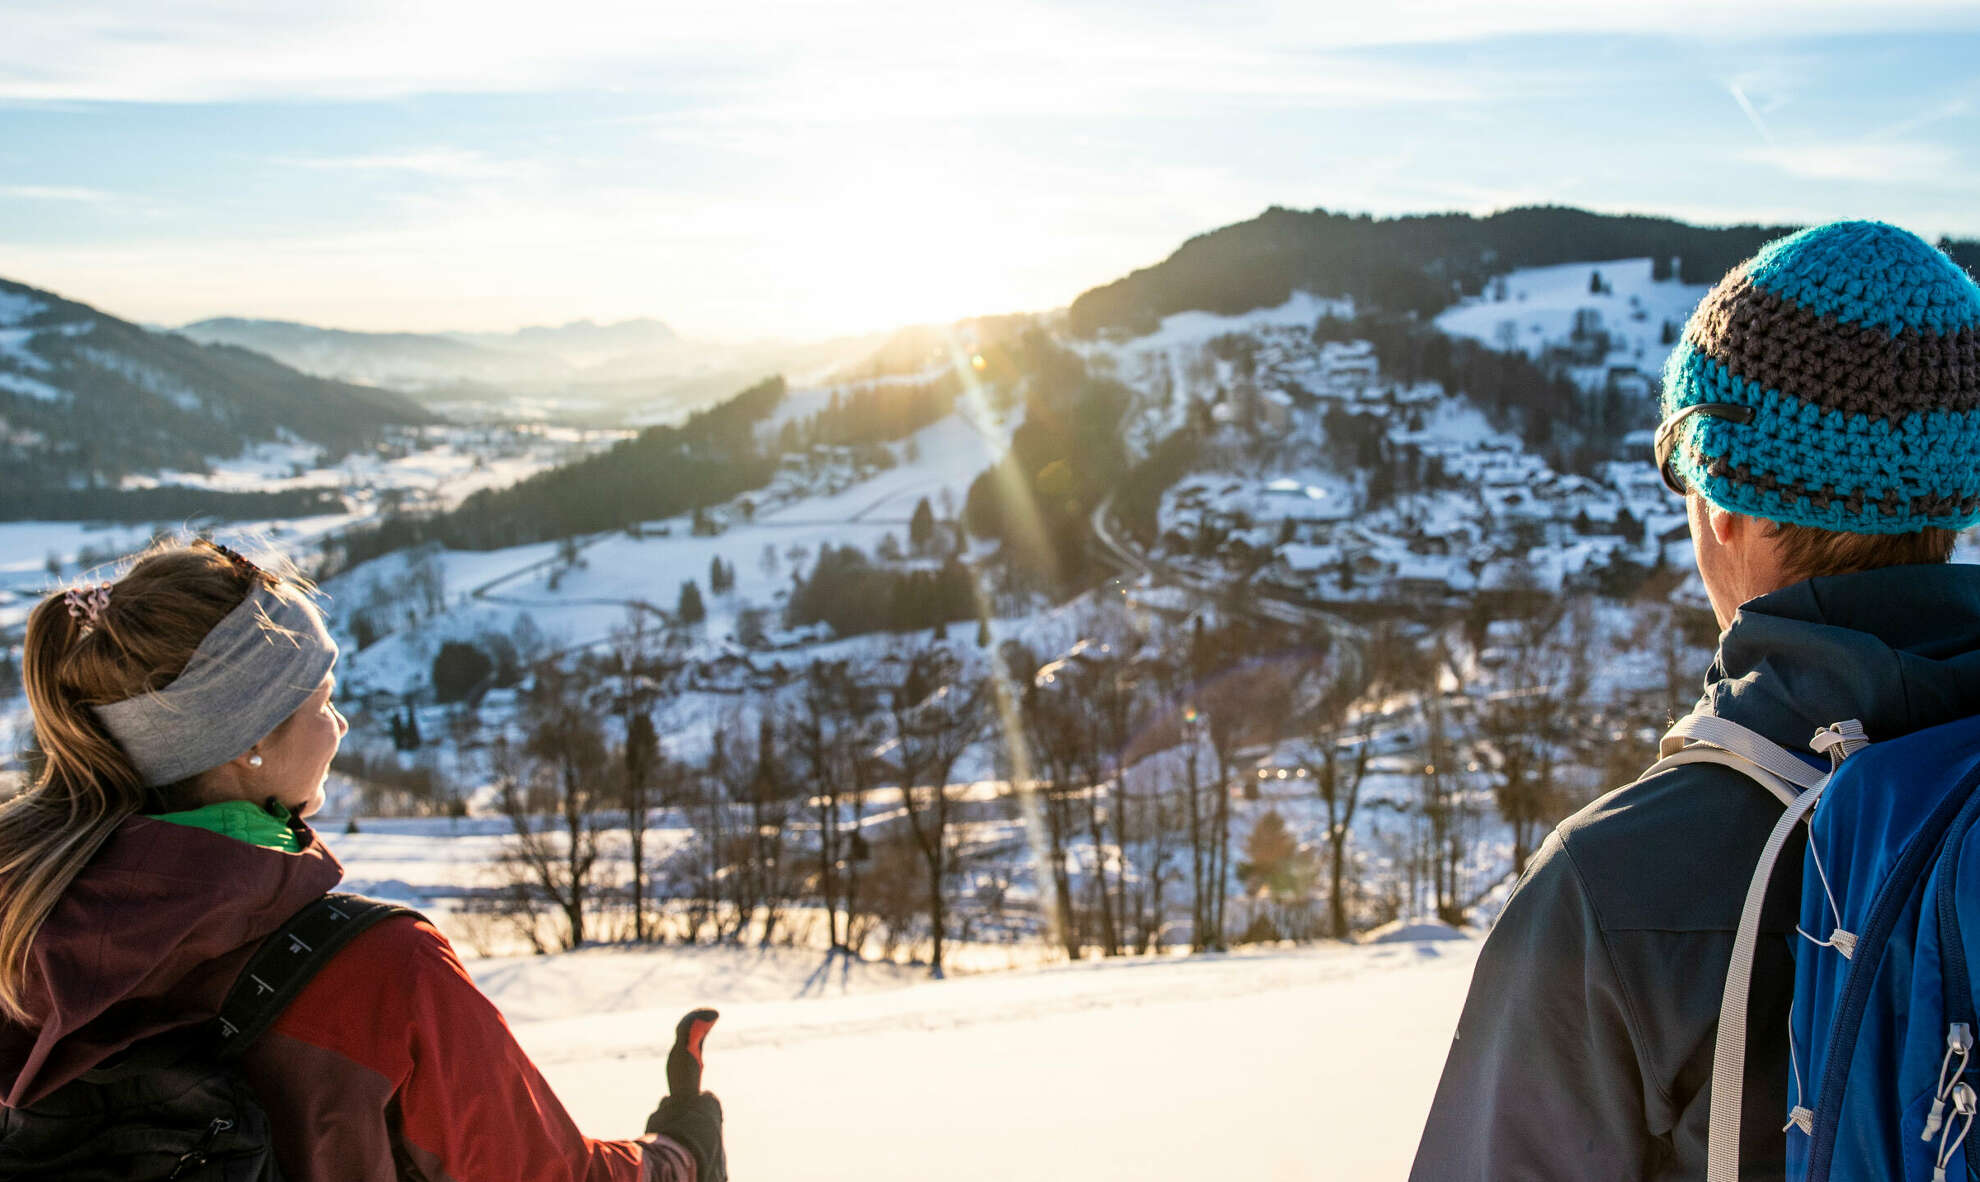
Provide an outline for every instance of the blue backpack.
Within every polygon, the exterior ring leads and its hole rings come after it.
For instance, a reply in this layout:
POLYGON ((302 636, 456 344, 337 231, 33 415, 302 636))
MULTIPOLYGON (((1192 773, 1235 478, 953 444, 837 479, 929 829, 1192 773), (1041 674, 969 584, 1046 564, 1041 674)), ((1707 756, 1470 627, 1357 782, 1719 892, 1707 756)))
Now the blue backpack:
POLYGON ((1802 880, 1791 1021, 1787 1175, 1795 1180, 1898 1179, 1913 1182, 1980 1179, 1965 1145, 1975 1119, 1980 1063, 1973 1062, 1977 1000, 1968 966, 1968 939, 1980 941, 1980 716, 1872 744, 1855 720, 1825 727, 1809 745, 1831 762, 1827 771, 1722 718, 1693 714, 1671 729, 1656 771, 1679 763, 1714 762, 1737 768, 1780 797, 1787 808, 1765 846, 1747 895, 1728 973, 1716 1039, 1709 1136, 1708 1182, 1736 1180, 1748 993, 1761 909, 1778 857, 1799 825, 1810 826, 1802 880))

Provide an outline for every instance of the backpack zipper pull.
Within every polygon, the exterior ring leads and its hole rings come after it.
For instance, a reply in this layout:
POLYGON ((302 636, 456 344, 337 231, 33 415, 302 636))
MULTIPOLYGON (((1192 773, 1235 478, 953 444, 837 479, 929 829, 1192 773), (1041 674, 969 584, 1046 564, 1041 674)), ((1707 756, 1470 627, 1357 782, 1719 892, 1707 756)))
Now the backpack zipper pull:
POLYGON ((167 1180, 178 1179, 188 1170, 205 1165, 210 1159, 209 1151, 217 1137, 234 1129, 234 1122, 217 1116, 211 1121, 205 1134, 198 1146, 179 1158, 167 1180))
POLYGON ((1929 1142, 1939 1130, 1944 1116, 1946 1100, 1964 1072, 1972 1044, 1971 1028, 1965 1023, 1954 1023, 1949 1026, 1946 1042, 1947 1050, 1943 1058, 1934 1100, 1920 1139, 1929 1142), (1959 1058, 1959 1064, 1947 1075, 1955 1053, 1959 1058))
POLYGON ((1972 1087, 1961 1081, 1953 1086, 1952 1096, 1955 1119, 1947 1123, 1942 1134, 1932 1182, 1947 1182, 1946 1171, 1952 1157, 1971 1129, 1979 1098, 1972 1087), (1966 1120, 1956 1137, 1952 1135, 1952 1127, 1962 1115, 1966 1120))

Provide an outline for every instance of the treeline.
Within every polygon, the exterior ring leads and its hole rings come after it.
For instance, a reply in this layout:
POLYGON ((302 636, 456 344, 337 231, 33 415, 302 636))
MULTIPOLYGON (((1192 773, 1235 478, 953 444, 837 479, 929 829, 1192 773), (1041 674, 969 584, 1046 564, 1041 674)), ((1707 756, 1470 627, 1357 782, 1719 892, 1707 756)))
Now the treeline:
POLYGON ((1598 460, 1610 458, 1623 433, 1656 422, 1654 399, 1626 400, 1608 389, 1585 392, 1561 369, 1542 366, 1520 351, 1496 349, 1475 340, 1447 335, 1414 318, 1382 312, 1365 312, 1351 319, 1322 317, 1312 332, 1317 342, 1365 340, 1373 344, 1384 379, 1406 386, 1428 381, 1438 382, 1448 393, 1465 395, 1501 428, 1515 432, 1559 470, 1584 473, 1598 460))
POLYGON ((602 453, 538 474, 508 488, 478 491, 452 511, 428 517, 399 516, 342 536, 326 546, 326 566, 330 574, 396 550, 433 541, 452 549, 496 549, 617 528, 718 503, 766 484, 776 467, 775 449, 758 446, 757 427, 783 400, 787 388, 781 376, 762 381, 718 406, 695 414, 684 425, 652 427, 602 453))
POLYGON ((965 500, 964 521, 973 536, 1000 541, 1013 565, 1059 591, 1071 591, 1089 583, 1095 567, 1089 551, 1091 513, 1128 470, 1128 462, 1119 433, 1119 422, 1132 394, 1115 380, 1091 376, 1080 358, 1034 330, 1012 346, 1013 362, 1025 376, 1025 414, 1004 457, 973 480, 965 500))
MULTIPOLYGON (((485 751, 512 825, 506 906, 540 948, 610 938, 816 943, 853 956, 921 950, 940 974, 953 939, 1050 939, 1072 959, 1181 945, 1211 951, 1238 941, 1341 937, 1403 915, 1432 914, 1452 922, 1531 855, 1548 826, 1600 788, 1635 775, 1669 704, 1598 698, 1593 608, 1536 594, 1446 629, 1410 632, 1385 627, 1356 642, 1244 623, 1163 625, 1102 608, 1082 619, 1084 638, 1055 655, 1008 641, 991 653, 961 642, 914 643, 790 670, 778 685, 741 696, 692 745, 662 746, 656 710, 682 675, 683 658, 647 634, 620 633, 610 654, 536 665, 520 697, 520 714, 485 751), (619 840, 658 824, 687 834, 658 851, 619 840)), ((1659 621, 1645 647, 1675 670, 1690 667, 1675 620, 1659 621)), ((460 742, 476 727, 448 723, 460 742)))
MULTIPOLYGON (((1233 314, 1281 304, 1296 290, 1356 300, 1358 306, 1430 317, 1464 295, 1480 293, 1489 277, 1517 268, 1634 257, 1651 257, 1664 275, 1675 257, 1677 277, 1688 283, 1710 283, 1772 239, 1793 231, 1793 226, 1699 227, 1668 218, 1600 214, 1564 207, 1524 207, 1477 218, 1468 214, 1432 214, 1385 218, 1273 207, 1254 219, 1192 238, 1163 262, 1082 294, 1070 306, 1071 331, 1085 337, 1108 331, 1147 333, 1169 314, 1194 309, 1233 314)), ((1980 263, 1980 242, 1945 242, 1941 247, 1970 270, 1980 263)))
POLYGON ((957 557, 949 554, 935 569, 877 566, 855 546, 834 547, 828 543, 821 545, 813 569, 794 583, 786 608, 787 623, 797 628, 823 621, 841 637, 877 631, 915 631, 942 627, 951 622, 974 619, 979 613, 972 577, 957 557))
POLYGON ((302 488, 265 492, 232 492, 177 485, 127 489, 91 488, 54 490, 34 486, 31 476, 23 481, 17 472, 0 473, 0 520, 54 520, 138 523, 204 517, 227 520, 301 517, 349 512, 349 505, 338 488, 302 488))
POLYGON ((933 971, 940 975, 949 936, 984 934, 985 916, 953 921, 949 910, 963 898, 960 872, 982 840, 963 828, 975 815, 952 780, 962 757, 986 736, 991 716, 989 684, 942 646, 914 649, 860 663, 814 661, 784 692, 744 700, 716 719, 706 745, 688 756, 670 754, 659 742, 652 711, 678 670, 654 635, 635 626, 622 633, 612 657, 538 664, 520 695, 517 722, 484 748, 513 836, 499 866, 507 883, 495 905, 539 951, 605 939, 772 943, 806 937, 853 957, 929 939, 933 971), (689 836, 655 851, 644 840, 660 809, 689 836))
POLYGON ((855 389, 849 393, 834 391, 825 407, 804 419, 787 421, 780 436, 780 449, 788 454, 806 450, 812 445, 855 446, 895 441, 906 437, 950 415, 962 389, 962 378, 953 369, 925 382, 891 382, 855 389))

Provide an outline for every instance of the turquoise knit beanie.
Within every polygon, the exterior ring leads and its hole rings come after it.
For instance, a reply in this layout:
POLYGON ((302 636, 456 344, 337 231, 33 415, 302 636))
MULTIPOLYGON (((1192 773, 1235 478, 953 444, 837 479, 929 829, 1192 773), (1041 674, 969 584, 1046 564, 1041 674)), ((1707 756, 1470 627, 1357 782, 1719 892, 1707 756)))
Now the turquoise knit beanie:
POLYGON ((1680 427, 1672 464, 1685 483, 1719 508, 1774 521, 1863 534, 1905 533, 1928 527, 1963 528, 1980 521, 1980 287, 1944 254, 1908 231, 1878 222, 1848 221, 1817 226, 1771 243, 1722 278, 1695 310, 1664 369, 1663 415, 1700 403, 1728 403, 1755 408, 1751 423, 1695 414, 1680 427))

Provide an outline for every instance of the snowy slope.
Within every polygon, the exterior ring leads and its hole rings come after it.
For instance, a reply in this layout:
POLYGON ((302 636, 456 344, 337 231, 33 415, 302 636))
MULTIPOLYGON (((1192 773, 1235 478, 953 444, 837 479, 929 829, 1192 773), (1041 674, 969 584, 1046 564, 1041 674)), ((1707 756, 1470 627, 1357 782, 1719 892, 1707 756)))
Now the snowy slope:
MULTIPOLYGON (((825 999, 729 1001, 718 995, 671 992, 657 979, 638 1008, 599 1016, 519 1023, 516 1032, 588 1134, 625 1137, 639 1128, 659 1093, 672 1024, 686 1007, 711 1002, 725 1013, 708 1045, 708 1086, 724 1098, 732 1176, 743 1178, 988 1182, 1015 1179, 1385 1179, 1406 1176, 1477 952, 1471 940, 1327 946, 1246 955, 1094 963, 974 977, 825 999)), ((475 970, 507 1008, 541 1005, 486 967, 475 970)))
POLYGON ((1593 311, 1599 318, 1600 329, 1613 338, 1608 364, 1631 366, 1647 374, 1658 374, 1671 346, 1662 342, 1666 322, 1681 327, 1709 287, 1670 280, 1653 281, 1650 258, 1597 261, 1516 270, 1488 285, 1486 293, 1448 309, 1436 318, 1437 328, 1450 335, 1468 337, 1502 349, 1510 345, 1536 358, 1549 346, 1567 341, 1573 332, 1577 311, 1593 311), (1598 295, 1591 291, 1591 273, 1599 273, 1607 290, 1598 295))
MULTIPOLYGON (((820 545, 855 545, 870 553, 888 533, 904 544, 913 507, 924 496, 934 505, 962 506, 969 483, 1007 449, 1009 425, 986 422, 960 410, 893 446, 897 465, 828 493, 780 502, 774 498, 750 520, 728 513, 722 533, 697 537, 687 516, 645 524, 638 538, 619 531, 585 539, 578 565, 564 570, 551 543, 486 552, 439 552, 451 607, 441 615, 348 656, 344 675, 354 686, 403 692, 424 680, 441 643, 487 630, 507 631, 524 612, 560 648, 602 642, 626 622, 629 606, 638 602, 672 612, 682 583, 695 579, 707 600, 708 618, 698 635, 717 649, 735 633, 739 614, 751 607, 769 609, 773 627, 781 624, 779 598, 798 571, 808 572, 820 545), (718 596, 708 594, 710 562, 718 557, 736 571, 734 591, 718 596)), ((408 558, 400 553, 372 561, 326 584, 334 604, 362 603, 369 587, 402 571, 408 558)))

